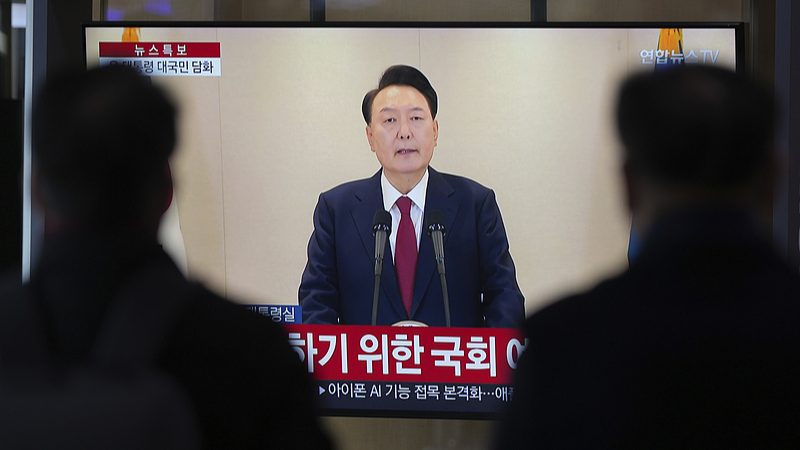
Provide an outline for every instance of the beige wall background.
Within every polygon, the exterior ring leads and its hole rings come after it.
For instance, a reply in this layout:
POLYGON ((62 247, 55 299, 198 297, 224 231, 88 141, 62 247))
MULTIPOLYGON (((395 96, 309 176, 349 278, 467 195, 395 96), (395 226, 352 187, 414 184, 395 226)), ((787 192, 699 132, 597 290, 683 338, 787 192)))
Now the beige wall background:
POLYGON ((579 285, 586 279, 624 263, 627 221, 613 200, 599 206, 592 196, 612 199, 614 186, 601 179, 614 163, 610 137, 601 124, 605 111, 601 99, 608 93, 596 86, 611 85, 625 68, 625 52, 614 45, 574 33, 566 39, 549 39, 533 29, 527 33, 510 30, 365 30, 351 29, 285 30, 220 30, 221 41, 230 43, 232 61, 251 59, 248 65, 229 66, 231 79, 221 80, 222 150, 225 210, 226 288, 235 297, 278 303, 295 303, 297 286, 306 261, 305 248, 312 229, 311 215, 319 193, 345 181, 369 176, 380 167, 367 145, 359 104, 364 93, 375 86, 382 70, 396 62, 417 66, 428 75, 440 95, 440 139, 431 165, 442 171, 463 174, 496 189, 519 272, 519 280, 531 311, 557 290, 579 285), (266 51, 253 60, 253 42, 266 51), (595 233, 600 236, 593 250, 589 237, 595 233), (602 63, 608 58, 617 58, 617 64, 602 63), (583 64, 601 70, 582 71, 583 64))
MULTIPOLYGON (((657 48, 658 30, 582 29, 455 29, 261 28, 143 28, 142 41, 220 41, 222 77, 153 77, 154 82, 166 86, 181 106, 180 149, 172 162, 181 224, 190 274, 243 303, 295 304, 312 228, 312 214, 319 193, 346 181, 370 176, 380 167, 366 141, 360 103, 364 93, 375 86, 384 68, 399 63, 414 65, 425 72, 440 95, 440 138, 431 164, 438 170, 468 176, 496 190, 529 314, 562 294, 588 287, 602 277, 625 268, 629 223, 619 186, 617 144, 611 119, 617 84, 628 73, 650 67, 641 64, 640 50, 657 48)), ((732 30, 687 30, 685 48, 721 49, 717 64, 733 65, 732 30)), ((90 29, 90 42, 121 39, 122 28, 108 30, 90 29)))
MULTIPOLYGON (((757 22, 753 54, 748 49, 748 57, 759 74, 769 81, 771 55, 774 51, 774 37, 770 35, 770 0, 546 0, 548 21, 734 21, 757 22)), ((323 420, 340 449, 487 449, 492 427, 492 422, 479 421, 328 417, 323 420)), ((327 0, 326 5, 327 20, 426 21, 435 13, 438 20, 530 21, 530 2, 517 0, 473 1, 456 2, 416 0, 327 0), (438 11, 430 11, 439 4, 438 11)), ((127 20, 222 20, 307 21, 309 17, 309 0, 171 0, 172 13, 165 16, 144 11, 145 0, 95 0, 94 19, 105 20, 105 7, 120 9, 127 20)), ((201 156, 197 158, 186 157, 183 149, 175 162, 180 169, 181 189, 191 190, 220 191, 221 182, 208 181, 204 176, 221 176, 221 170, 212 168, 214 160, 221 160, 221 155, 212 151, 209 145, 222 133, 210 126, 194 137, 184 136, 182 148, 192 148, 201 156)), ((225 285, 222 279, 215 278, 215 273, 223 273, 224 244, 217 242, 197 257, 218 263, 209 263, 206 274, 196 264, 192 272, 223 289, 225 285)), ((183 221, 203 220, 211 224, 206 231, 197 231, 190 240, 194 242, 209 240, 220 235, 223 225, 222 214, 206 216, 197 213, 192 217, 182 210, 183 221)), ((510 194, 502 191, 503 186, 495 184, 507 226, 518 227, 507 210, 510 194)), ((448 157, 443 142, 432 161, 439 168, 448 157)), ((218 95, 218 80, 206 80, 209 96, 218 95)), ((512 251, 520 266, 521 244, 512 241, 512 251)), ((203 210, 189 199, 180 201, 189 210, 203 210)), ((442 97, 445 85, 428 72, 442 97)), ((359 161, 364 164, 370 157, 365 147, 358 154, 359 161)), ((377 73, 366 74, 372 84, 377 83, 377 73)), ((491 185, 481 174, 469 173, 473 177, 491 185)), ((629 65, 636 65, 636 55, 630 52, 629 65)), ((458 136, 448 131, 448 140, 461 140, 458 136)), ((206 104, 192 103, 193 107, 214 108, 206 104)), ((220 195, 207 201, 223 203, 220 195)), ((447 105, 458 100, 449 97, 442 105, 447 105)), ((556 170, 556 166, 545 166, 542 170, 556 170)), ((196 254, 199 250, 187 248, 187 252, 196 254)), ((359 100, 363 92, 354 90, 359 100)), ((615 170, 613 163, 609 162, 609 169, 615 170)))

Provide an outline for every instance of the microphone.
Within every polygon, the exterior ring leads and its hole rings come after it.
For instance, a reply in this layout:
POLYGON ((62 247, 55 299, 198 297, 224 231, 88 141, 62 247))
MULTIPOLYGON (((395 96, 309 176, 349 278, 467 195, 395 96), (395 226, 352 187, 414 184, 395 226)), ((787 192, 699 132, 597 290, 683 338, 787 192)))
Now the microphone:
POLYGON ((425 219, 425 228, 429 237, 432 239, 435 256, 442 289, 443 304, 445 316, 445 326, 451 327, 449 300, 446 281, 443 238, 445 233, 444 216, 442 212, 438 210, 432 210, 427 213, 425 219))
POLYGON ((392 217, 390 213, 380 208, 374 215, 372 228, 375 239, 375 245, 374 282, 372 312, 372 325, 376 325, 377 321, 377 314, 380 289, 380 283, 382 272, 387 237, 391 232, 392 217))

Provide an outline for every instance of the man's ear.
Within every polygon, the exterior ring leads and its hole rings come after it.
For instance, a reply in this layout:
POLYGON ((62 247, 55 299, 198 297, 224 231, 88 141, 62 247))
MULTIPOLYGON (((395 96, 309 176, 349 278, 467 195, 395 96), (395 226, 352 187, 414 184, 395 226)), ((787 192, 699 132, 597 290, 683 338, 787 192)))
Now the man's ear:
POLYGON ((152 185, 145 201, 138 216, 139 225, 148 233, 157 234, 162 217, 172 203, 173 197, 173 185, 169 163, 166 162, 152 185))
POLYGON ((368 141, 369 144, 372 152, 374 153, 375 151, 373 143, 373 136, 372 131, 370 125, 367 125, 365 130, 368 141))
POLYGON ((640 196, 638 180, 638 175, 629 160, 626 160, 623 164, 621 170, 625 187, 626 203, 628 210, 632 213, 639 209, 641 200, 640 196))
POLYGON ((30 192, 32 209, 44 217, 44 235, 46 240, 52 235, 58 234, 64 229, 70 226, 70 220, 65 216, 49 198, 47 194, 48 190, 36 164, 32 164, 31 169, 31 187, 30 192))
POLYGON ((160 201, 163 206, 161 210, 162 214, 167 211, 172 202, 174 193, 174 188, 169 162, 165 163, 162 182, 158 184, 162 187, 158 193, 160 201))
POLYGON ((434 141, 434 147, 437 145, 438 141, 438 120, 436 119, 433 120, 434 141))

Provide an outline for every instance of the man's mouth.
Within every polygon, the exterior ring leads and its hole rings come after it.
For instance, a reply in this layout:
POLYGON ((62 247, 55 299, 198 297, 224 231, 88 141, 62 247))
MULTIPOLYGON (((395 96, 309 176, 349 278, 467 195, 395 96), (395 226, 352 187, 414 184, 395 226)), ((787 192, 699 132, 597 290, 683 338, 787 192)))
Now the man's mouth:
POLYGON ((395 152, 398 154, 403 155, 412 153, 418 151, 414 149, 407 149, 403 148, 405 149, 400 149, 395 152))

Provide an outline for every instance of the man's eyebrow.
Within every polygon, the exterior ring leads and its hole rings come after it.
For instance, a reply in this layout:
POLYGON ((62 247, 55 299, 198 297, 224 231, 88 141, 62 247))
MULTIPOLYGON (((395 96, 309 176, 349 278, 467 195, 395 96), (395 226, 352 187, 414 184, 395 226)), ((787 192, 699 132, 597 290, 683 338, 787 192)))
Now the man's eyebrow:
MULTIPOLYGON (((387 112, 385 111, 393 112, 398 110, 398 108, 390 106, 388 106, 381 108, 378 113, 387 112)), ((425 108, 421 106, 415 106, 409 109, 412 111, 425 111, 425 108)))

